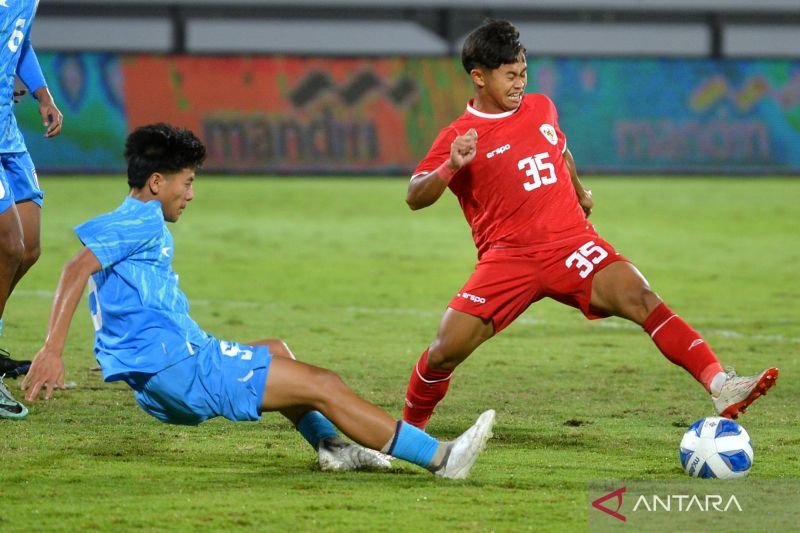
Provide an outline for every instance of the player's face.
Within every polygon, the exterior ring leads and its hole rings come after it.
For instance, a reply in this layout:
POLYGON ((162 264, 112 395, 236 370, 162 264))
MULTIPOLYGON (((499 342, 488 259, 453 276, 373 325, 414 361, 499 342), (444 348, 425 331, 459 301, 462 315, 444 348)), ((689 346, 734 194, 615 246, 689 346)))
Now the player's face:
POLYGON ((483 84, 482 89, 478 81, 481 108, 480 111, 488 113, 501 113, 515 110, 520 104, 527 84, 527 64, 523 54, 516 63, 504 64, 494 70, 481 70, 480 80, 483 84))
POLYGON ((174 173, 164 175, 165 180, 162 187, 160 188, 157 196, 162 206, 162 210, 165 220, 169 222, 173 222, 177 221, 183 211, 194 196, 193 185, 195 174, 195 168, 187 168, 174 173))

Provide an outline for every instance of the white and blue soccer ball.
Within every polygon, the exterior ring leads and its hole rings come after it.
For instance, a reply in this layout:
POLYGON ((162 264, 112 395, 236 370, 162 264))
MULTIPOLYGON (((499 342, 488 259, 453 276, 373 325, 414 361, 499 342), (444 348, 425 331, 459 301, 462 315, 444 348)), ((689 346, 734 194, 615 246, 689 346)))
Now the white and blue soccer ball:
POLYGON ((708 417, 699 420, 690 426, 683 437, 680 446, 680 458, 684 471, 691 476, 705 478, 732 479, 746 476, 753 464, 753 450, 751 440, 746 430, 739 424, 729 419, 717 417, 708 417))

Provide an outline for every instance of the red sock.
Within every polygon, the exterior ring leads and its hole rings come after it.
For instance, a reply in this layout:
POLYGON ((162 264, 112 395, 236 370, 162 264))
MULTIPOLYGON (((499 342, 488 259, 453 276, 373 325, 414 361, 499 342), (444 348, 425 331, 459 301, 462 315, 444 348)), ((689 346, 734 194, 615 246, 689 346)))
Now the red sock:
POLYGON ((403 416, 404 421, 423 430, 429 420, 436 405, 446 394, 449 387, 452 371, 431 369, 427 365, 428 350, 426 349, 412 371, 406 394, 403 416))
POLYGON ((711 349, 699 333, 692 328, 663 302, 655 308, 642 324, 643 329, 649 334, 658 348, 670 361, 686 370, 708 390, 711 382, 716 374, 722 371, 722 367, 711 349))

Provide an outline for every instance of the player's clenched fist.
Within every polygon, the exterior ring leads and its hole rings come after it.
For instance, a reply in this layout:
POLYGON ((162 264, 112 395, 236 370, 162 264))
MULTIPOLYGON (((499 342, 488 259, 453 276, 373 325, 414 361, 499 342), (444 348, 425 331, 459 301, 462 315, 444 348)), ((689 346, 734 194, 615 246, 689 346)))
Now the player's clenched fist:
POLYGON ((471 127, 464 135, 460 135, 455 138, 451 145, 451 151, 450 156, 451 166, 456 170, 464 166, 473 160, 477 152, 477 145, 478 135, 475 129, 471 127))

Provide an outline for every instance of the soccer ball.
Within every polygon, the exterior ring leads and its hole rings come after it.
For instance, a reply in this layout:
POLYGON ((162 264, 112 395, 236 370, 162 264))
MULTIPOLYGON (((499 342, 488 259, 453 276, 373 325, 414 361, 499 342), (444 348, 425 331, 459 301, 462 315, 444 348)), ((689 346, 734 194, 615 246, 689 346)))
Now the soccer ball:
POLYGON ((749 471, 753 462, 753 450, 750 438, 746 430, 734 421, 718 417, 708 417, 699 420, 690 426, 683 437, 680 446, 680 458, 684 471, 692 477, 730 479, 744 477, 749 471))

